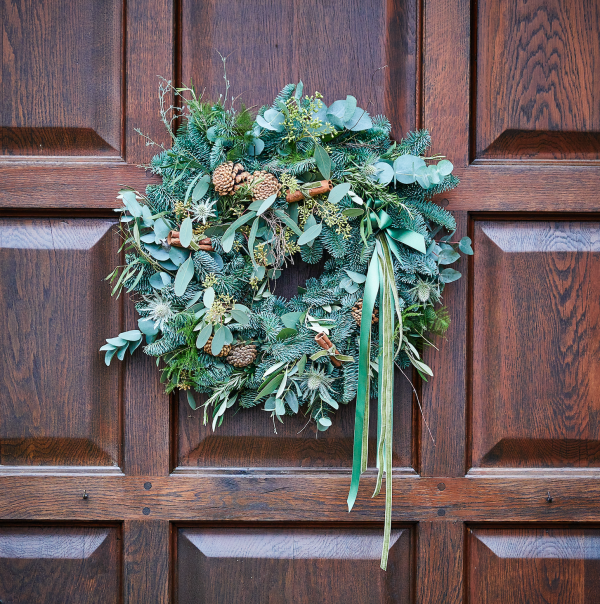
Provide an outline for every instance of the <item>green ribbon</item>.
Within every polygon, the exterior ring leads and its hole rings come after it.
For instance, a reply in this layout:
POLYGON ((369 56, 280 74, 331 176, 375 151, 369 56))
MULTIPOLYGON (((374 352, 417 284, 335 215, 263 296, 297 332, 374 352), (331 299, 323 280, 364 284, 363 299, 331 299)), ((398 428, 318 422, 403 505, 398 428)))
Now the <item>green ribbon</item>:
POLYGON ((347 501, 349 511, 351 511, 357 496, 361 472, 366 468, 368 448, 368 414, 370 390, 370 356, 371 334, 371 320, 380 282, 379 273, 379 259, 378 254, 374 253, 370 262, 365 283, 361 319, 359 353, 359 362, 358 383, 355 418, 353 456, 351 484, 347 501))
POLYGON ((380 296, 380 314, 379 329, 380 349, 378 378, 379 386, 377 439, 377 480, 373 497, 379 494, 385 472, 386 480, 386 492, 384 534, 381 568, 385 570, 387 565, 391 532, 392 506, 392 453, 393 413, 394 360, 400 349, 400 344, 394 355, 394 307, 402 331, 402 318, 399 297, 396 287, 391 253, 401 259, 397 241, 425 253, 425 240, 419 233, 405 229, 395 229, 388 214, 382 210, 378 212, 371 210, 370 219, 376 238, 376 249, 370 262, 365 283, 360 331, 358 385, 355 420, 352 475, 348 499, 348 507, 350 512, 357 497, 361 473, 366 470, 368 455, 368 437, 369 415, 371 325, 374 306, 378 291, 380 296))

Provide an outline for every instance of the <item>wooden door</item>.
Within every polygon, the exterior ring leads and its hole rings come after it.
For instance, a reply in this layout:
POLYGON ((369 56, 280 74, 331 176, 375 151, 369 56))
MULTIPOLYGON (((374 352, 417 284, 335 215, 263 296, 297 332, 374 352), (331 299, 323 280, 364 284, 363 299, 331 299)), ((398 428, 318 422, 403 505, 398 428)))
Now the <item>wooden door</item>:
MULTIPOLYGON (((600 189, 600 5, 597 0, 436 1, 332 0, 281 1, 101 0, 2 0, 2 89, 0 181, 0 293, 2 390, 0 396, 0 600, 5 603, 178 602, 246 602, 593 603, 600 592, 600 382, 598 377, 600 296, 600 219, 597 193, 600 189), (465 277, 449 286, 445 300, 454 319, 447 340, 427 356, 436 378, 419 386, 423 414, 402 380, 396 384, 394 464, 394 526, 387 574, 379 569, 384 498, 371 499, 376 474, 366 474, 352 514, 345 509, 352 449, 353 408, 341 409, 331 430, 319 435, 290 420, 276 433, 260 410, 237 414, 212 434, 181 398, 164 396, 153 361, 140 353, 107 369, 98 350, 106 337, 135 325, 132 305, 111 298, 104 278, 115 261, 119 243, 113 231, 115 195, 121 183, 141 188, 153 178, 135 167, 152 156, 134 129, 166 142, 157 114, 157 75, 206 87, 208 96, 222 91, 222 71, 215 49, 228 56, 229 81, 249 104, 262 103, 286 83, 303 79, 307 89, 323 91, 329 101, 352 92, 371 112, 388 114, 396 136, 420 126, 431 129, 435 150, 449 154, 462 183, 440 201, 457 216, 460 234, 473 238, 475 256, 458 267, 465 277)), ((315 270, 307 267, 281 277, 288 295, 315 270)))

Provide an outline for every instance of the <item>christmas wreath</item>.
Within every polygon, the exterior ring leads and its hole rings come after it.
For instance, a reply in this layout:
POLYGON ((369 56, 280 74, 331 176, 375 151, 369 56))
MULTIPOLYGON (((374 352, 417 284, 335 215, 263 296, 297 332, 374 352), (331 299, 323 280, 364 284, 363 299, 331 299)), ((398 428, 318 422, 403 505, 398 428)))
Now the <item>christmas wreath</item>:
MULTIPOLYGON (((234 409, 261 406, 276 421, 301 413, 313 419, 319 431, 327 430, 340 406, 356 400, 355 441, 349 508, 354 504, 361 472, 366 469, 369 400, 379 400, 377 494, 384 474, 390 477, 392 468, 392 416, 394 368, 407 369, 412 365, 424 380, 433 373, 420 356, 434 334, 443 334, 449 325, 448 313, 439 305, 445 285, 461 276, 449 266, 459 258, 459 252, 472 253, 468 237, 451 243, 456 224, 451 214, 430 200, 434 195, 457 186, 452 164, 441 156, 425 157, 431 139, 427 131, 414 132, 398 143, 390 139, 390 122, 382 115, 371 117, 350 95, 327 106, 319 93, 304 96, 302 83, 285 85, 271 106, 264 106, 255 114, 222 96, 216 103, 207 102, 190 87, 173 89, 168 81, 160 85, 161 117, 172 138, 171 149, 162 146, 147 168, 162 178, 162 183, 149 185, 144 193, 121 189, 120 227, 126 263, 110 273, 113 295, 124 289, 135 297, 139 328, 106 340, 105 363, 135 350, 145 337, 144 352, 163 362, 162 379, 168 392, 185 389, 191 409, 203 406, 203 419, 216 429, 234 409), (275 295, 276 278, 299 258, 306 263, 322 263, 321 277, 308 280, 291 300, 275 295), (182 100, 179 108, 164 101, 172 92, 182 100)), ((387 488, 383 569, 386 565, 391 523, 391 488, 387 488)))

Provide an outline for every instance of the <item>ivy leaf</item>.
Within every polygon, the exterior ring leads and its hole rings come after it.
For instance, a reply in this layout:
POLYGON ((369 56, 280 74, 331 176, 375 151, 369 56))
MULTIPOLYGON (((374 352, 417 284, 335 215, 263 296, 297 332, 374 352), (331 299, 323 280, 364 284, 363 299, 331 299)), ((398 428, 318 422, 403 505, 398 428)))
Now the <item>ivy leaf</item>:
POLYGON ((474 253, 471 246, 472 240, 468 237, 464 237, 460 240, 459 244, 459 248, 464 254, 471 255, 474 253))
POLYGON ((324 179, 329 179, 331 174, 331 160, 329 156, 325 150, 319 143, 315 144, 314 157, 317 167, 321 173, 324 179))
POLYGON ((177 272, 174 285, 174 292, 176 296, 182 296, 185 292, 194 274, 194 267, 191 255, 180 267, 177 272))
POLYGON ((182 223, 180 229, 180 237, 181 245, 186 248, 190 245, 192 239, 193 233, 193 226, 191 218, 187 217, 182 223))
POLYGON ((218 356, 222 350, 226 342, 226 333, 225 329, 222 325, 216 332, 211 343, 211 352, 213 356, 218 356))
POLYGON ((328 196, 328 201, 333 204, 337 204, 343 197, 347 195, 351 187, 351 183, 341 183, 343 184, 336 185, 330 192, 328 196))
POLYGON ((213 328, 211 324, 207 324, 199 333, 196 342, 196 347, 199 349, 203 348, 209 339, 212 334, 213 328))
POLYGON ((223 249, 226 253, 230 252, 233 246, 235 235, 236 230, 251 220, 256 217, 256 212, 252 211, 248 213, 243 215, 231 224, 224 234, 222 238, 221 243, 223 249))
POLYGON ((299 246, 307 244, 315 239, 320 235, 322 228, 322 222, 311 227, 302 234, 299 238, 297 242, 299 246))
POLYGON ((451 268, 447 268, 440 272, 439 278, 442 283, 449 283, 453 282, 457 280, 461 277, 461 273, 451 268))

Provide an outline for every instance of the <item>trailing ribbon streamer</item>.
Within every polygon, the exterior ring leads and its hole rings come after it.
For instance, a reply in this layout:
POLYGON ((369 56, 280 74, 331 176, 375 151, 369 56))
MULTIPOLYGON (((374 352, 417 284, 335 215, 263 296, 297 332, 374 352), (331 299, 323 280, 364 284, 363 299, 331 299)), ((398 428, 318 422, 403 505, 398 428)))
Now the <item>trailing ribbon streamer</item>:
POLYGON ((394 351, 394 306, 402 329, 401 311, 395 282, 388 235, 385 230, 390 230, 386 223, 386 214, 378 224, 383 224, 384 229, 380 229, 376 236, 376 249, 370 262, 365 285, 362 309, 359 354, 359 369, 355 424, 352 477, 348 500, 349 511, 356 500, 361 473, 366 469, 368 454, 368 441, 370 373, 371 321, 376 297, 379 291, 380 299, 380 315, 379 328, 380 332, 379 381, 377 455, 378 476, 374 496, 380 492, 384 471, 386 476, 386 492, 384 537, 381 566, 385 571, 387 565, 391 528, 392 496, 392 443, 393 421, 394 351))

